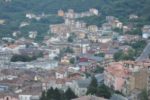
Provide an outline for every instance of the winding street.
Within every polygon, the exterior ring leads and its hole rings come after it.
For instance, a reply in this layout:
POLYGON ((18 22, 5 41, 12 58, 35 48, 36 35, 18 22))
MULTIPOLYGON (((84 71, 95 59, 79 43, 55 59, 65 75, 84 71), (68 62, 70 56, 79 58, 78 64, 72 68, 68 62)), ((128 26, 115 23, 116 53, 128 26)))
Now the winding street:
POLYGON ((144 49, 140 56, 135 60, 137 61, 142 61, 148 59, 150 54, 150 41, 144 49))

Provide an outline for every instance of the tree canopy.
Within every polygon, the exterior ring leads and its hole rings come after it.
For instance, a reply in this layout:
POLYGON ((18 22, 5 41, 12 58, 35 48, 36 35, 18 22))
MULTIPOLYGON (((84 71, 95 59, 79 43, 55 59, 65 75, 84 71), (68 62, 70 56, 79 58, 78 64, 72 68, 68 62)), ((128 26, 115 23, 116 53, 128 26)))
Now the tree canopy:
POLYGON ((98 85, 97 80, 95 77, 92 77, 92 79, 87 91, 87 95, 90 94, 91 95, 95 95, 101 97, 108 98, 109 99, 110 98, 112 94, 112 90, 110 89, 106 86, 104 84, 98 85))
POLYGON ((77 97, 73 91, 72 92, 71 88, 68 88, 65 92, 56 88, 56 89, 51 88, 49 89, 45 92, 46 91, 43 91, 41 96, 40 99, 41 100, 70 100, 76 98, 77 98, 77 97))

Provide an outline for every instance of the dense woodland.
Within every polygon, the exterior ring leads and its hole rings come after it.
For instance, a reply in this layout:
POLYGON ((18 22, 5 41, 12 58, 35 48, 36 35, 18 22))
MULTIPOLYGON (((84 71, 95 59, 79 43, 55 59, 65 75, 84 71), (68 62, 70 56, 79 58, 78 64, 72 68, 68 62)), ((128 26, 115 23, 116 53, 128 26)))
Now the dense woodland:
POLYGON ((150 6, 149 7, 150 1, 148 0, 138 0, 140 1, 134 0, 35 0, 26 0, 28 1, 22 0, 12 0, 12 2, 11 3, 7 3, 3 2, 6 0, 1 0, 0 3, 0 12, 4 12, 4 11, 12 13, 22 12, 28 12, 33 11, 37 13, 43 12, 50 13, 48 12, 55 13, 56 13, 59 8, 66 10, 69 8, 76 9, 74 10, 81 12, 79 11, 84 11, 92 7, 94 7, 98 9, 103 13, 105 14, 116 15, 121 15, 125 16, 129 14, 134 13, 142 15, 150 15, 148 12, 149 12, 150 6))
MULTIPOLYGON (((150 22, 150 12, 149 14, 150 6, 150 0, 102 0, 13 0, 10 2, 5 2, 5 0, 0 0, 0 19, 5 19, 6 21, 6 25, 0 25, 0 37, 5 36, 11 36, 12 31, 17 31, 19 30, 26 35, 28 31, 33 30, 37 30, 40 35, 38 35, 38 38, 43 37, 43 35, 47 33, 50 24, 60 23, 63 22, 63 19, 59 17, 53 16, 51 16, 47 18, 40 21, 36 21, 32 20, 31 25, 23 29, 19 29, 18 27, 21 21, 29 21, 25 18, 25 14, 31 12, 37 14, 45 13, 48 14, 56 14, 59 9, 67 10, 67 9, 71 8, 78 12, 85 11, 93 7, 98 9, 102 14, 102 16, 111 15, 118 17, 122 21, 127 23, 128 21, 127 19, 129 14, 136 14, 140 16, 140 21, 138 22, 141 26, 144 24, 149 24, 150 22)), ((104 22, 104 21, 103 17, 92 17, 88 18, 84 18, 83 20, 87 22, 89 24, 95 24, 99 26, 104 22)))

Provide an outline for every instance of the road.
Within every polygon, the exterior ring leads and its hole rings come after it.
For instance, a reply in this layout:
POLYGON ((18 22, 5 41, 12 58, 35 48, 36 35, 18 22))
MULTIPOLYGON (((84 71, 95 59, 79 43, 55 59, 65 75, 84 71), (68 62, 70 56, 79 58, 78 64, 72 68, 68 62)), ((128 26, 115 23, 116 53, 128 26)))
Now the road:
POLYGON ((148 59, 150 54, 150 42, 149 42, 141 54, 136 60, 137 61, 142 61, 148 59))

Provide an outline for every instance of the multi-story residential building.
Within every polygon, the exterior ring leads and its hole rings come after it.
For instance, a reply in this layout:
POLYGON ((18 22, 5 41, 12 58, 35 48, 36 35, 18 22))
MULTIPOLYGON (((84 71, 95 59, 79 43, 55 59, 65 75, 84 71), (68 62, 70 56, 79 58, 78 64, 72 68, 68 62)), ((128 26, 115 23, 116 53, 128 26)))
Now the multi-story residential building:
POLYGON ((112 37, 110 36, 101 36, 98 40, 98 42, 103 43, 107 43, 112 41, 112 37))
POLYGON ((141 37, 137 35, 121 35, 123 36, 118 36, 118 41, 121 43, 125 43, 125 42, 129 43, 134 41, 138 41, 141 40, 141 37))
POLYGON ((109 22, 113 22, 111 21, 118 19, 113 16, 106 16, 106 21, 109 22))
POLYGON ((132 72, 125 80, 125 83, 123 87, 122 91, 124 94, 129 96, 130 95, 136 91, 138 92, 143 90, 147 88, 147 76, 148 74, 146 70, 144 69, 142 69, 136 72, 132 72))
POLYGON ((106 20, 112 27, 113 28, 120 28, 120 30, 123 26, 123 23, 118 20, 118 19, 113 16, 106 16, 106 20))
POLYGON ((129 70, 127 68, 123 67, 123 64, 121 63, 112 63, 111 65, 105 68, 104 75, 104 84, 109 87, 117 91, 121 91, 125 81, 125 79, 128 75, 129 74, 129 70))
POLYGON ((66 18, 65 21, 65 23, 63 24, 71 26, 75 25, 75 20, 74 19, 70 19, 66 18))
MULTIPOLYGON (((147 89, 146 87, 147 90, 148 95, 150 93, 150 64, 147 68, 147 82, 146 80, 147 84, 147 89)), ((147 96, 149 96, 148 98, 150 99, 150 96, 150 95, 147 96)))
POLYGON ((48 50, 48 55, 50 59, 55 59, 53 58, 57 57, 60 52, 60 49, 56 48, 51 48, 53 49, 48 50))
POLYGON ((89 27, 88 25, 88 30, 91 32, 97 32, 98 31, 98 27, 95 25, 90 25, 89 27))
POLYGON ((115 20, 110 23, 111 24, 113 28, 117 28, 121 29, 123 27, 123 23, 118 20, 115 20))
POLYGON ((108 23, 104 23, 102 26, 102 30, 105 31, 110 31, 112 28, 111 24, 108 23))
POLYGON ((131 30, 132 29, 128 26, 125 26, 124 24, 123 29, 123 33, 125 33, 131 30))
POLYGON ((11 52, 6 50, 7 51, 0 51, 0 68, 9 67, 11 58, 12 57, 12 53, 11 52))
POLYGON ((125 62, 124 63, 124 67, 128 68, 131 72, 127 78, 125 78, 125 84, 124 84, 122 92, 126 95, 128 96, 136 93, 137 94, 136 97, 142 90, 146 89, 148 92, 150 89, 150 72, 149 67, 150 69, 150 64, 149 60, 148 62, 137 62, 131 61, 127 61, 125 62))
POLYGON ((92 8, 88 10, 90 11, 89 12, 93 14, 98 16, 99 15, 99 11, 97 9, 93 8, 92 8))
POLYGON ((0 93, 0 100, 19 100, 18 96, 12 93, 0 93))
MULTIPOLYGON (((86 28, 86 23, 81 21, 77 21, 73 24, 75 24, 75 28, 82 28, 86 28)), ((79 30, 80 30, 81 29, 79 29, 79 30)))
POLYGON ((38 68, 49 70, 53 69, 57 67, 58 67, 58 61, 51 60, 47 60, 45 59, 41 60, 37 59, 39 60, 33 61, 31 62, 26 64, 26 67, 27 69, 38 68))
MULTIPOLYGON (((96 16, 100 15, 98 10, 94 8, 90 8, 92 9, 89 9, 89 11, 87 11, 79 13, 74 12, 74 10, 73 9, 69 9, 68 12, 67 12, 63 15, 66 15, 63 17, 67 18, 72 19, 85 17, 90 16, 96 15, 96 16)), ((59 9, 59 15, 62 13, 61 9, 60 11, 59 9), (61 10, 61 13, 60 12, 61 10)))
POLYGON ((150 36, 150 25, 145 25, 142 30, 142 36, 144 39, 148 39, 150 36))
POLYGON ((58 11, 58 16, 63 17, 64 17, 65 14, 63 10, 61 9, 59 10, 58 11))
POLYGON ((0 19, 0 25, 2 25, 6 22, 5 21, 4 19, 0 19))
POLYGON ((37 31, 30 31, 29 34, 29 38, 31 38, 35 39, 37 35, 37 31))
POLYGON ((39 100, 42 93, 42 84, 39 82, 34 83, 34 81, 32 84, 32 82, 28 84, 26 84, 23 88, 22 86, 21 91, 22 92, 18 93, 19 100, 39 100))
POLYGON ((66 56, 62 57, 60 62, 63 64, 69 64, 70 62, 70 57, 69 56, 66 56))
POLYGON ((55 25, 50 25, 50 29, 51 33, 53 33, 57 34, 58 38, 59 36, 62 37, 68 37, 68 34, 71 33, 71 27, 67 26, 69 25, 62 24, 59 24, 55 25))
POLYGON ((75 13, 73 9, 68 9, 68 11, 69 12, 65 13, 65 17, 73 19, 75 17, 75 13))
POLYGON ((55 74, 55 78, 58 79, 63 79, 68 77, 68 67, 60 67, 62 68, 57 68, 55 74))
POLYGON ((129 14, 129 19, 132 19, 130 20, 134 19, 138 19, 139 17, 139 16, 135 14, 131 14, 130 16, 129 14))

